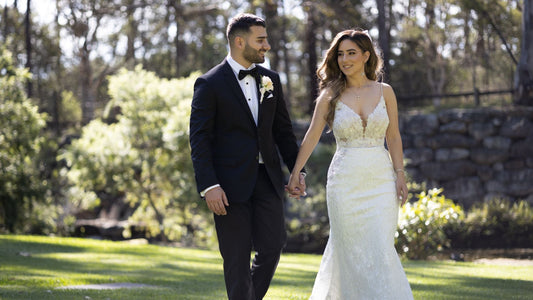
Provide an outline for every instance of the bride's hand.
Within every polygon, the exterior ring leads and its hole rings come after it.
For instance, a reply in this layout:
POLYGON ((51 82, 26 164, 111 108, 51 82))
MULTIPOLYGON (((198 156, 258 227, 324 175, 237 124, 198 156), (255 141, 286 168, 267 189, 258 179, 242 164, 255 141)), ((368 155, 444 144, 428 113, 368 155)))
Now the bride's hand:
POLYGON ((399 172, 397 173, 396 186, 397 196, 402 206, 406 203, 408 194, 408 190, 405 177, 404 172, 399 172))
POLYGON ((305 181, 304 181, 302 175, 298 176, 294 176, 291 173, 288 184, 285 186, 285 190, 289 193, 289 197, 299 199, 301 195, 302 196, 305 196, 305 186, 305 181), (302 181, 304 182, 303 184, 302 185, 302 181))

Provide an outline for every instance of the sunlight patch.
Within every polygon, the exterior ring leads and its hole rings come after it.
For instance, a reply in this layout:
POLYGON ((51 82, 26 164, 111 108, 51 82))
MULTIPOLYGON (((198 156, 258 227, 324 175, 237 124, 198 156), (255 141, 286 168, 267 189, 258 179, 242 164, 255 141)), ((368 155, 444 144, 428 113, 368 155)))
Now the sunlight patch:
POLYGON ((131 283, 108 283, 106 284, 99 284, 77 285, 73 285, 69 286, 59 287, 56 289, 71 289, 86 290, 84 289, 91 290, 102 290, 113 289, 130 288, 128 289, 135 288, 157 288, 157 286, 149 285, 145 284, 131 283))

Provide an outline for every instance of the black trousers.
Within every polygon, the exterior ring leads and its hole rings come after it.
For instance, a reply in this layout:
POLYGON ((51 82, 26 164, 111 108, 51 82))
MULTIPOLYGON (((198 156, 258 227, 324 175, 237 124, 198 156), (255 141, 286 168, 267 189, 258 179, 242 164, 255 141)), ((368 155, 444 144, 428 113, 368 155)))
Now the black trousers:
POLYGON ((260 164, 258 178, 252 196, 247 203, 231 203, 226 209, 228 214, 224 216, 214 216, 220 252, 224 261, 224 275, 227 293, 230 300, 251 300, 262 299, 267 291, 277 266, 282 249, 286 242, 286 233, 284 219, 283 199, 278 197, 264 167, 260 164), (257 251, 250 267, 251 250, 257 251))

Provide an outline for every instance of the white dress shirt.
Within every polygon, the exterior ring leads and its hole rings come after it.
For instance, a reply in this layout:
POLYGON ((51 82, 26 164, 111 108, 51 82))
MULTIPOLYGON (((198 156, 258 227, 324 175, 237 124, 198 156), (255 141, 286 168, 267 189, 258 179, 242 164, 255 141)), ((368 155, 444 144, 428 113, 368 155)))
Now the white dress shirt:
POLYGON ((246 101, 251 110, 256 126, 258 123, 258 115, 259 107, 258 94, 258 90, 256 81, 254 77, 250 75, 245 76, 242 80, 238 80, 238 75, 240 70, 250 70, 256 67, 256 65, 252 63, 250 67, 246 69, 232 58, 232 57, 228 55, 227 60, 233 70, 245 97, 247 101, 246 101))

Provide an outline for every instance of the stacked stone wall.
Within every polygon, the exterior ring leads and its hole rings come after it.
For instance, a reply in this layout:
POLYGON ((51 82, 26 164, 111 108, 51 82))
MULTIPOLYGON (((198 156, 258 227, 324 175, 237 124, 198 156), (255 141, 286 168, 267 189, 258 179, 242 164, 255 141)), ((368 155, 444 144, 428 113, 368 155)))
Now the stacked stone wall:
POLYGON ((533 108, 525 107, 512 107, 503 109, 491 108, 467 109, 455 109, 434 113, 426 114, 411 112, 407 114, 400 114, 400 125, 406 162, 406 172, 417 182, 426 182, 428 187, 443 187, 445 196, 469 207, 474 203, 497 197, 513 200, 526 199, 533 204, 533 108))

